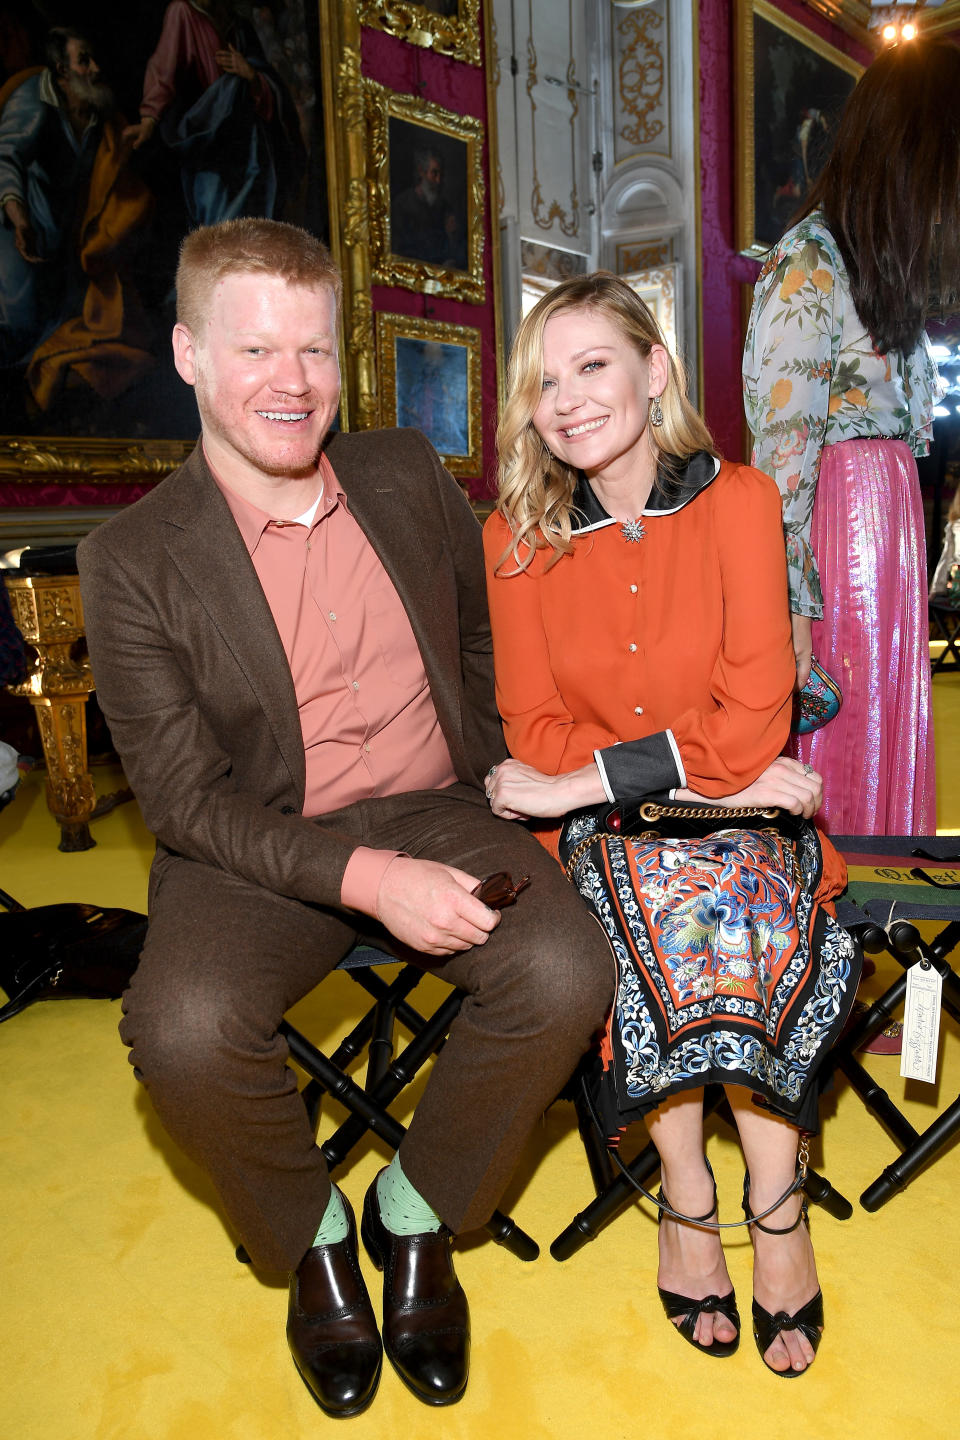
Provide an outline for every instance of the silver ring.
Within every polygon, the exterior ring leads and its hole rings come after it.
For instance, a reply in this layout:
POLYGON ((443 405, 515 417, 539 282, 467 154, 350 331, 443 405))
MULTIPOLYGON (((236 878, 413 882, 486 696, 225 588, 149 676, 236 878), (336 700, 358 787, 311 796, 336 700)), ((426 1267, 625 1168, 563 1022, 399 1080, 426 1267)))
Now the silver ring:
POLYGON ((495 764, 488 770, 487 775, 488 779, 492 777, 496 774, 497 769, 497 765, 495 764))
POLYGON ((803 771, 804 775, 809 775, 814 773, 814 767, 809 763, 803 763, 803 771))

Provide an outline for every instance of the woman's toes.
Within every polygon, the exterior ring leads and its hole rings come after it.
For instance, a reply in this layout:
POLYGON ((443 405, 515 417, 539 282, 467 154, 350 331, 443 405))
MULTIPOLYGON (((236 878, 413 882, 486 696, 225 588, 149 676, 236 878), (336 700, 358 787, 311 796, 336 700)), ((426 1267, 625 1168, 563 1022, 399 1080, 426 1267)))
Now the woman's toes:
POLYGON ((701 1313, 694 1336, 701 1345, 708 1346, 714 1342, 725 1343, 732 1341, 736 1336, 736 1329, 726 1317, 718 1314, 701 1313))
POLYGON ((815 1352, 805 1337, 797 1331, 787 1330, 782 1332, 766 1353, 765 1359, 776 1370, 780 1372, 791 1370, 801 1372, 814 1362, 815 1352))
POLYGON ((788 1331, 784 1337, 792 1369, 802 1371, 813 1362, 814 1354, 813 1350, 806 1338, 796 1331, 788 1331))
POLYGON ((778 1337, 765 1353, 764 1359, 771 1368, 779 1372, 783 1372, 793 1368, 791 1358, 782 1338, 778 1337))

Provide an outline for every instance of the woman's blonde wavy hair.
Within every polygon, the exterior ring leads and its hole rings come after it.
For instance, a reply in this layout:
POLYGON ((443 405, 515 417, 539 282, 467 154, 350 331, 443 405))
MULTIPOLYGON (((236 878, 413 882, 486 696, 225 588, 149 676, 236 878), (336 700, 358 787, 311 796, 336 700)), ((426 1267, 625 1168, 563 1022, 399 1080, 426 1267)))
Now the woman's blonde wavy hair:
MULTIPOLYGON (((543 335, 546 322, 555 315, 584 308, 608 318, 645 359, 654 345, 667 347, 653 314, 627 282, 609 272, 597 272, 589 276, 568 279, 549 291, 521 321, 511 352, 507 382, 508 396, 497 431, 499 475, 497 508, 511 527, 512 541, 499 564, 512 556, 519 570, 527 567, 538 549, 551 548, 548 567, 571 549, 573 497, 579 473, 553 456, 533 426, 533 417, 541 399, 543 376, 543 335)), ((669 375, 661 399, 663 426, 646 428, 660 471, 668 476, 698 450, 714 451, 711 434, 687 398, 684 367, 668 353, 669 375)))

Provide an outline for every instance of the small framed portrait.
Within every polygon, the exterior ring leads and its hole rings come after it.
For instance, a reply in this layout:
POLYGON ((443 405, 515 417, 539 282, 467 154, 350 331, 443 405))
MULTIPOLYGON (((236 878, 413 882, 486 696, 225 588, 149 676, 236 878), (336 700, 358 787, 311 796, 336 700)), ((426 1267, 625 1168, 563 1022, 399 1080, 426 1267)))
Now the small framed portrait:
POLYGON ((484 178, 482 167, 483 124, 478 119, 456 115, 418 97, 400 95, 366 81, 370 132, 369 175, 371 245, 374 282, 480 303, 483 299, 484 178))
POLYGON ((474 65, 481 64, 479 0, 359 0, 359 14, 361 23, 384 31, 408 42, 474 65))
POLYGON ((453 475, 475 476, 481 474, 481 337, 478 329, 390 313, 377 314, 377 345, 381 400, 381 424, 417 427, 428 437, 453 475))
POLYGON ((737 46, 736 55, 738 191, 737 202, 737 245, 742 254, 761 256, 776 243, 801 205, 829 155, 840 114, 864 67, 764 0, 737 0, 737 46))

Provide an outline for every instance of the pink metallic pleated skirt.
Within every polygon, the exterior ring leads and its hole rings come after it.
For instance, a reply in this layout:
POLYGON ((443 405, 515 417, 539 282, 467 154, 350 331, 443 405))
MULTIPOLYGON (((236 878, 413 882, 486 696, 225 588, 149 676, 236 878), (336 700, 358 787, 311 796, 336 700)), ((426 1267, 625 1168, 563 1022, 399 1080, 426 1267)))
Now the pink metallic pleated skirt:
POLYGON ((817 732, 791 739, 790 753, 814 766, 824 776, 824 804, 816 819, 829 834, 932 834, 936 827, 936 810, 924 524, 916 463, 905 441, 855 439, 825 446, 816 494, 811 538, 824 594, 824 619, 813 624, 813 654, 842 687, 843 705, 837 717, 817 732))

